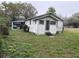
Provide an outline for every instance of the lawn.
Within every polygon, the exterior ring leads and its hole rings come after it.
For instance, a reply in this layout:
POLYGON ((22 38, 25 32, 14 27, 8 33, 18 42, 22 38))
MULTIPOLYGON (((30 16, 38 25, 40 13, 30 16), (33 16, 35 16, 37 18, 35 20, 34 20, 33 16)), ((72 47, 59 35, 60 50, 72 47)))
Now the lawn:
POLYGON ((10 35, 7 39, 3 40, 5 41, 4 43, 6 44, 3 44, 3 51, 5 55, 6 53, 6 57, 20 57, 18 58, 23 57, 30 57, 28 58, 33 57, 39 58, 37 57, 43 58, 41 57, 46 58, 50 57, 48 58, 55 57, 79 57, 79 29, 73 29, 69 28, 71 29, 66 28, 64 32, 64 33, 59 34, 53 37, 51 37, 44 35, 35 35, 32 33, 24 32, 21 30, 14 30, 12 31, 11 29, 10 34, 10 35))

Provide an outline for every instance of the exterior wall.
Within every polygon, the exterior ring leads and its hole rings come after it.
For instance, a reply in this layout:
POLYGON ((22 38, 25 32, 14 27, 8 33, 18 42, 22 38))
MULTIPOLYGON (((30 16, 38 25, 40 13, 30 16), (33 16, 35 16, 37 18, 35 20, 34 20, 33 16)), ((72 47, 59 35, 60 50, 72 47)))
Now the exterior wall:
POLYGON ((34 33, 38 35, 43 34, 43 36, 46 32, 49 32, 52 34, 56 34, 57 31, 61 32, 63 27, 63 22, 59 20, 58 22, 57 20, 55 25, 51 24, 50 25, 49 30, 47 31, 46 28, 46 20, 52 21, 56 21, 49 17, 46 18, 37 20, 35 25, 35 22, 32 18, 31 23, 30 25, 30 21, 26 21, 25 24, 29 26, 29 31, 34 33), (43 20, 44 22, 44 24, 39 24, 39 20, 43 20))
POLYGON ((35 25, 35 21, 31 20, 31 24, 30 25, 30 20, 29 20, 24 23, 27 25, 28 25, 29 29, 30 32, 37 33, 37 20, 35 25))
POLYGON ((38 22, 37 29, 37 33, 38 35, 43 34, 45 34, 45 20, 43 19, 40 20, 44 20, 44 24, 39 24, 39 19, 38 22))
POLYGON ((25 24, 29 26, 30 26, 30 21, 26 21, 25 24))
POLYGON ((39 19, 38 21, 38 25, 37 29, 38 27, 37 32, 39 34, 45 34, 45 32, 51 32, 49 33, 56 34, 57 30, 56 25, 58 24, 52 25, 50 24, 49 30, 47 31, 46 28, 46 20, 52 21, 56 21, 51 18, 45 18, 40 20, 44 20, 44 24, 39 24, 39 19))
POLYGON ((57 26, 56 28, 57 23, 56 25, 50 25, 50 31, 52 34, 56 34, 57 30, 57 26))
POLYGON ((57 31, 58 30, 60 32, 62 32, 63 28, 63 21, 58 21, 57 31))
POLYGON ((37 33, 37 21, 35 25, 35 21, 31 20, 30 30, 28 31, 32 32, 37 33))

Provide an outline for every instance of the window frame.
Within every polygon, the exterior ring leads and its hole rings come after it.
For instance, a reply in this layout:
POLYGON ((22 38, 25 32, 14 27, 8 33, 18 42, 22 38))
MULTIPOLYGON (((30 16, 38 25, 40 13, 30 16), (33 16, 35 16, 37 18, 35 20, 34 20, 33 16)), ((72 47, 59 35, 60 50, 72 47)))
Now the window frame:
POLYGON ((42 25, 44 24, 44 20, 39 20, 39 24, 43 24, 42 25))
POLYGON ((56 25, 56 21, 50 21, 50 25, 56 25))

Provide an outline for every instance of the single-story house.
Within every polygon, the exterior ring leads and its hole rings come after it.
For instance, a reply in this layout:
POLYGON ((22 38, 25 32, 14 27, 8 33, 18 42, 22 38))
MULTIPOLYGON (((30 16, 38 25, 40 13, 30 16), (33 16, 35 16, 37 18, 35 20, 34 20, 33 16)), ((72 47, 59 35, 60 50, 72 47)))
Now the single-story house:
MULTIPOLYGON (((55 14, 49 13, 50 14, 45 14, 38 16, 30 18, 29 18, 25 21, 25 25, 27 25, 29 29, 29 32, 32 32, 38 35, 44 34, 48 34, 49 33, 54 35, 55 34, 59 32, 63 32, 63 27, 64 29, 63 23, 63 19, 62 19, 55 14)), ((27 28, 26 29, 27 31, 27 28)))

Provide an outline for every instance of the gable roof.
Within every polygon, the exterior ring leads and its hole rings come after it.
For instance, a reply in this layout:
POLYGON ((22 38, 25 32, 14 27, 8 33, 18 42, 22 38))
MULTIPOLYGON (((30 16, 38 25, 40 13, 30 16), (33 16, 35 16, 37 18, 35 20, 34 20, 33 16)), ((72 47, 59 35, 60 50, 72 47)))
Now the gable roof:
POLYGON ((49 17, 50 17, 54 19, 55 20, 59 20, 63 21, 63 19, 62 19, 55 14, 51 13, 47 14, 45 14, 38 16, 33 17, 26 19, 29 20, 33 20, 31 19, 38 20, 42 18, 49 17))

